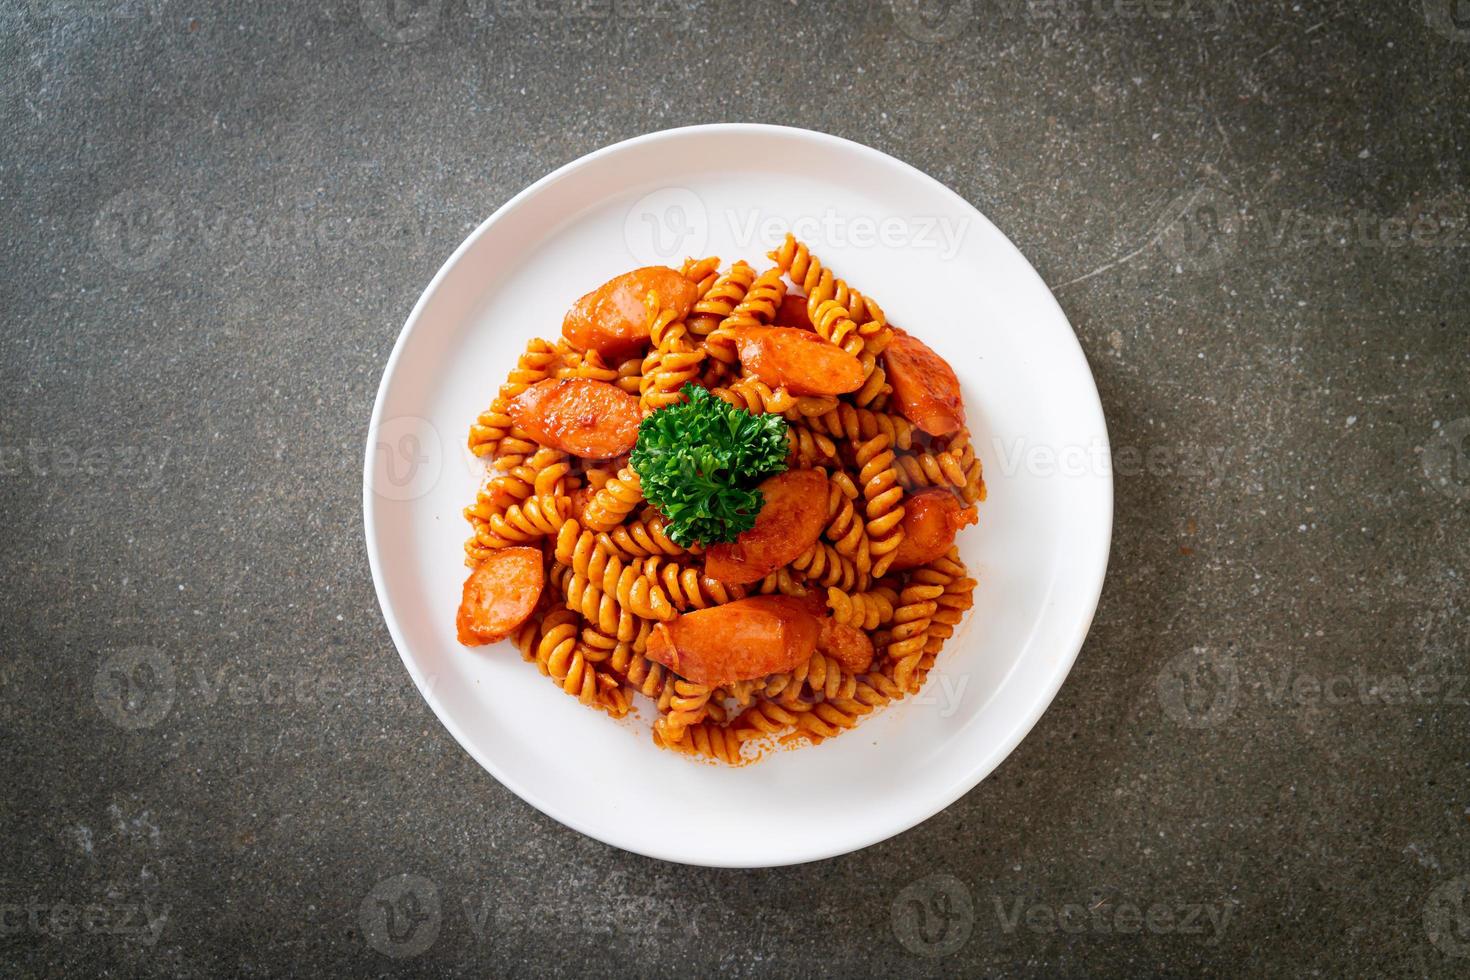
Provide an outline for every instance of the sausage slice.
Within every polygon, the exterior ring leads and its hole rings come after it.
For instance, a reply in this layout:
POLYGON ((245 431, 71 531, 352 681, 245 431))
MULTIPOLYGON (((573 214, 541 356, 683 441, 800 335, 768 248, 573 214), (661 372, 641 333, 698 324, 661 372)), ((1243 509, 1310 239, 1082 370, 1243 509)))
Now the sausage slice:
POLYGON ((925 344, 898 328, 894 328, 892 341, 883 353, 887 378, 892 387, 892 405, 906 418, 928 434, 936 436, 951 435, 965 426, 965 415, 958 379, 948 363, 925 344))
POLYGON ((862 365, 856 358, 811 331, 790 327, 746 327, 735 332, 735 339, 742 367, 773 387, 783 387, 795 395, 836 395, 851 392, 862 386, 864 379, 862 365))
POLYGON ((867 633, 856 627, 841 623, 829 616, 821 620, 817 644, 817 649, 837 661, 845 672, 855 674, 867 672, 875 656, 875 648, 867 633))
POLYGON ((727 585, 740 585, 755 582, 805 553, 817 540, 827 522, 827 478, 817 470, 789 470, 764 480, 758 487, 765 500, 752 528, 740 534, 734 542, 710 545, 705 554, 705 574, 727 585))
POLYGON ((905 513, 902 523, 904 534, 890 567, 897 570, 918 567, 936 559, 948 552, 958 530, 978 521, 977 507, 964 505, 950 490, 943 488, 928 488, 909 495, 904 501, 905 513))
POLYGON ((673 621, 657 623, 648 641, 646 656, 696 684, 719 685, 791 670, 811 657, 821 624, 800 599, 773 595, 753 597, 679 615, 673 621))
POLYGON ((465 582, 456 620, 459 643, 469 646, 498 642, 520 626, 534 611, 545 583, 541 550, 529 547, 514 547, 495 551, 472 571, 465 582))
POLYGON ((697 286, 676 270, 663 266, 650 266, 637 269, 614 278, 576 301, 564 318, 563 337, 580 351, 595 350, 605 357, 620 360, 641 353, 649 339, 644 301, 649 291, 656 291, 663 305, 676 311, 680 320, 687 316, 697 297, 697 286))
POLYGON ((631 450, 636 442, 638 426, 642 418, 638 398, 611 384, 588 379, 546 379, 526 389, 510 403, 509 412, 513 425, 529 433, 540 443, 584 458, 605 459, 618 456, 631 450))

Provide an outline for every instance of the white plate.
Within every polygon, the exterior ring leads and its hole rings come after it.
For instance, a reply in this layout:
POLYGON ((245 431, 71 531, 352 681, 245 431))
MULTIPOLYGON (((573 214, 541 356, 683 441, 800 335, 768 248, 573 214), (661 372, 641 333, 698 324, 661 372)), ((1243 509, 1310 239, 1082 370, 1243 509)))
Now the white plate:
POLYGON ((773 866, 831 857, 875 843, 924 821, 973 787, 1005 758, 1051 702, 1084 640, 1100 593, 1110 542, 1112 491, 1104 418, 1091 374, 1067 320, 1040 278, 1013 245, 966 201, 924 174, 878 151, 821 133, 769 126, 714 125, 654 133, 597 151, 546 176, 504 205, 456 250, 418 300, 388 361, 372 417, 364 482, 366 538, 375 585, 391 635, 414 681, 443 724, 478 762, 525 801, 568 826, 617 847, 667 860, 710 866, 773 866), (473 498, 481 466, 463 447, 468 424, 493 396, 530 336, 557 337, 564 311, 581 293, 634 266, 711 253, 765 267, 764 254, 790 226, 840 275, 881 301, 891 320, 917 334, 949 360, 962 380, 969 421, 990 489, 978 526, 960 534, 962 556, 980 581, 975 604, 919 697, 884 708, 841 737, 738 768, 701 764, 654 747, 647 729, 653 707, 640 700, 641 719, 618 723, 563 694, 508 644, 467 650, 456 642, 453 621, 463 577, 461 509, 473 498))

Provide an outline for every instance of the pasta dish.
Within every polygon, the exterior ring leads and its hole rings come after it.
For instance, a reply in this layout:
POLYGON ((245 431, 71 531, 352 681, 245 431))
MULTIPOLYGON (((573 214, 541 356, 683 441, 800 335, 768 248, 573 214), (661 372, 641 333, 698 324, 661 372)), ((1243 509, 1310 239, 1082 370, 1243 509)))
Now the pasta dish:
POLYGON ((986 497, 980 462, 971 444, 957 378, 950 365, 918 338, 889 322, 878 304, 837 276, 789 234, 764 269, 707 258, 630 270, 586 294, 567 311, 559 340, 532 339, 490 404, 470 425, 469 448, 489 463, 484 480, 465 516, 474 530, 465 547, 468 574, 457 616, 459 642, 472 647, 511 638, 525 660, 584 704, 621 718, 644 696, 656 707, 652 739, 666 749, 725 764, 747 763, 782 741, 818 742, 850 730, 874 710, 918 692, 971 602, 974 585, 953 541, 986 497))

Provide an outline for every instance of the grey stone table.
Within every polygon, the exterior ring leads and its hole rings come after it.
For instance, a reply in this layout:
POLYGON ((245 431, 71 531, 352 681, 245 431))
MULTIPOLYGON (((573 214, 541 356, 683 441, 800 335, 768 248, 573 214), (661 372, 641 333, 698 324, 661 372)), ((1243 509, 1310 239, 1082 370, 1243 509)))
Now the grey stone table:
POLYGON ((0 664, 0 972, 12 975, 816 975, 1461 974, 1470 968, 1470 640, 1470 5, 1461 0, 1265 3, 1159 0, 830 4, 587 0, 343 0, 234 4, 157 0, 3 0, 0 210, 3 214, 0 664), (881 148, 940 178, 979 207, 1029 255, 1070 316, 1097 378, 1118 457, 1113 559, 1095 625, 1071 676, 1033 733, 986 782, 919 828, 859 853, 809 866, 746 872, 688 869, 621 853, 557 825, 496 784, 445 732, 408 682, 376 607, 360 529, 360 451, 377 381, 400 324, 426 281, 468 230, 526 184, 581 153, 645 131, 719 119, 777 122, 825 130, 881 148))

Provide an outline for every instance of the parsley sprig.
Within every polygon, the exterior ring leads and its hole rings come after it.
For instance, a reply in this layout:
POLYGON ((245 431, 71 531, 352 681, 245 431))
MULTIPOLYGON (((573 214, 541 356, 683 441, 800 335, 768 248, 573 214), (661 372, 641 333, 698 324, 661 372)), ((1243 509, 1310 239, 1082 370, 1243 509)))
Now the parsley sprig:
POLYGON ((754 486, 767 476, 786 470, 788 449, 786 421, 779 415, 750 413, 712 396, 706 389, 687 383, 681 391, 687 400, 658 409, 642 421, 630 463, 640 478, 644 497, 668 520, 667 535, 682 546, 728 542, 753 526, 764 499, 754 486))

